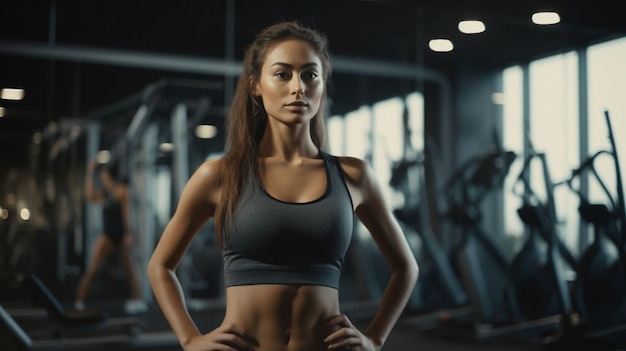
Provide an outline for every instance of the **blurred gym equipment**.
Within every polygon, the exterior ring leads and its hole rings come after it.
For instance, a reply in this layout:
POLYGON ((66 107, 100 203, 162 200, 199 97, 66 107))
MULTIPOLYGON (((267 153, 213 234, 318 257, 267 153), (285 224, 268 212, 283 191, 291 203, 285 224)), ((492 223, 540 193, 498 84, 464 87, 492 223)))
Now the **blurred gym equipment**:
POLYGON ((579 212, 584 225, 591 226, 593 231, 593 240, 583 252, 576 267, 576 279, 573 286, 573 304, 581 319, 580 325, 569 336, 576 342, 600 340, 610 343, 626 343, 626 251, 624 246, 626 235, 626 215, 624 201, 624 191, 617 148, 610 119, 609 112, 604 113, 610 148, 599 151, 589 157, 576 169, 572 171, 572 177, 563 182, 579 196, 579 212), (596 163, 602 156, 608 156, 613 165, 616 184, 612 192, 599 174, 596 163), (595 181, 601 190, 605 203, 595 203, 590 200, 588 193, 581 185, 583 177, 587 181, 595 181))

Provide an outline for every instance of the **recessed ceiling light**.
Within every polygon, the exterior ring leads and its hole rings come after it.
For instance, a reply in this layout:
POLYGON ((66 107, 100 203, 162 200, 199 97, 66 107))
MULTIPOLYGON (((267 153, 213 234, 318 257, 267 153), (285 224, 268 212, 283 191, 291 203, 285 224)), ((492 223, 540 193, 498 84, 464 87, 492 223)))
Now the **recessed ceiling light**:
POLYGON ((0 117, 4 117, 5 115, 5 109, 4 107, 0 107, 0 117))
POLYGON ((175 149, 174 144, 170 143, 163 143, 159 145, 159 149, 160 151, 166 153, 171 152, 175 149))
POLYGON ((0 98, 7 100, 22 100, 24 97, 24 90, 22 89, 10 88, 3 88, 0 93, 0 98))
POLYGON ((111 154, 109 150, 102 150, 96 153, 96 159, 99 164, 106 164, 110 162, 111 158, 111 154))
POLYGON ((214 138, 217 134, 217 127, 212 125, 197 125, 195 129, 195 133, 196 137, 203 139, 209 139, 214 138))
POLYGON ((560 22, 560 17, 558 13, 554 12, 537 12, 532 15, 532 19, 533 23, 540 25, 549 25, 556 24, 560 22))
POLYGON ((505 101, 505 97, 504 93, 500 92, 493 92, 491 96, 492 102, 493 104, 500 105, 504 105, 505 101))
POLYGON ((20 211, 20 219, 24 221, 28 221, 30 218, 31 214, 29 209, 27 208, 22 208, 20 211))
POLYGON ((484 32, 486 28, 483 22, 478 20, 463 20, 465 21, 460 21, 458 24, 458 28, 462 33, 469 34, 475 34, 484 32))
POLYGON ((432 51, 439 52, 448 52, 453 50, 454 46, 452 42, 450 40, 446 39, 431 39, 429 43, 429 47, 432 51))

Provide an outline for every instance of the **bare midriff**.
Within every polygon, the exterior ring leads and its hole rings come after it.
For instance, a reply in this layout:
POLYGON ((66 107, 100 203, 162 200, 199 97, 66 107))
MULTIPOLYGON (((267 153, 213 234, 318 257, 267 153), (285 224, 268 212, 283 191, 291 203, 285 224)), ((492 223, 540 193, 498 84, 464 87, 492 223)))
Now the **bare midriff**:
POLYGON ((261 351, 319 351, 328 350, 323 339, 333 331, 323 323, 339 313, 338 293, 336 289, 324 286, 294 285, 248 285, 228 287, 226 291, 227 297, 227 303, 224 323, 233 323, 251 333, 257 340, 259 344, 256 350, 261 351))

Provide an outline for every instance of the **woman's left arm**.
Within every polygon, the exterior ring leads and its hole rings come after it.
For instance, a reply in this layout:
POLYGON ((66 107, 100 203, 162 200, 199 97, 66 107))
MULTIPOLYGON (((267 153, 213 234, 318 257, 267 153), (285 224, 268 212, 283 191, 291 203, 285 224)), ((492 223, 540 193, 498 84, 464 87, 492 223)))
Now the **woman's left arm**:
POLYGON ((376 314, 364 334, 370 338, 377 346, 382 346, 404 309, 408 301, 416 283, 419 271, 417 263, 404 234, 399 224, 388 206, 378 183, 371 168, 365 164, 363 168, 363 175, 360 186, 362 201, 356 209, 356 215, 369 231, 390 268, 391 274, 390 279, 386 287, 376 314))
MULTIPOLYGON (((371 322, 363 334, 373 343, 376 350, 381 348, 405 308, 416 283, 419 271, 417 263, 403 232, 386 201, 372 169, 366 162, 353 158, 342 158, 342 166, 346 180, 352 196, 355 208, 355 213, 359 219, 369 231, 390 268, 391 274, 376 313, 371 322)), ((352 327, 346 316, 338 316, 346 320, 342 324, 352 327)))

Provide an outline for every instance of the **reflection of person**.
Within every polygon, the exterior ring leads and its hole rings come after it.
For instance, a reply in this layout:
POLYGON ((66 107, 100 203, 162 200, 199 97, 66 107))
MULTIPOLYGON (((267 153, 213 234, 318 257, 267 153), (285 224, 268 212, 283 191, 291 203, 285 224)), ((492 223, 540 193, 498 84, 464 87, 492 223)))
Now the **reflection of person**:
POLYGON ((132 255, 133 238, 130 229, 128 190, 126 182, 117 180, 117 169, 111 165, 100 166, 100 173, 101 187, 95 188, 93 184, 93 174, 98 165, 92 161, 88 166, 85 185, 86 199, 102 204, 103 213, 103 233, 97 237, 93 246, 89 263, 87 269, 78 283, 74 308, 79 309, 84 309, 84 303, 94 278, 111 254, 117 251, 129 283, 131 297, 124 306, 127 313, 139 313, 147 311, 147 305, 141 295, 137 274, 132 255))
POLYGON ((227 148, 224 156, 206 161, 190 178, 181 196, 175 213, 166 227, 149 263, 148 274, 157 302, 185 350, 317 351, 330 349, 379 350, 402 312, 417 279, 417 265, 399 226, 386 205, 371 168, 358 158, 330 156, 323 148, 326 84, 330 76, 330 62, 325 39, 321 34, 294 23, 282 23, 270 27, 260 33, 245 55, 243 73, 238 83, 228 121, 227 148), (218 242, 223 252, 226 293, 225 316, 220 326, 204 335, 188 314, 175 271, 197 231, 210 218, 214 218, 218 242), (354 213, 368 229, 390 266, 391 275, 379 308, 368 328, 361 333, 340 310, 338 288, 342 265, 352 234, 354 213))

